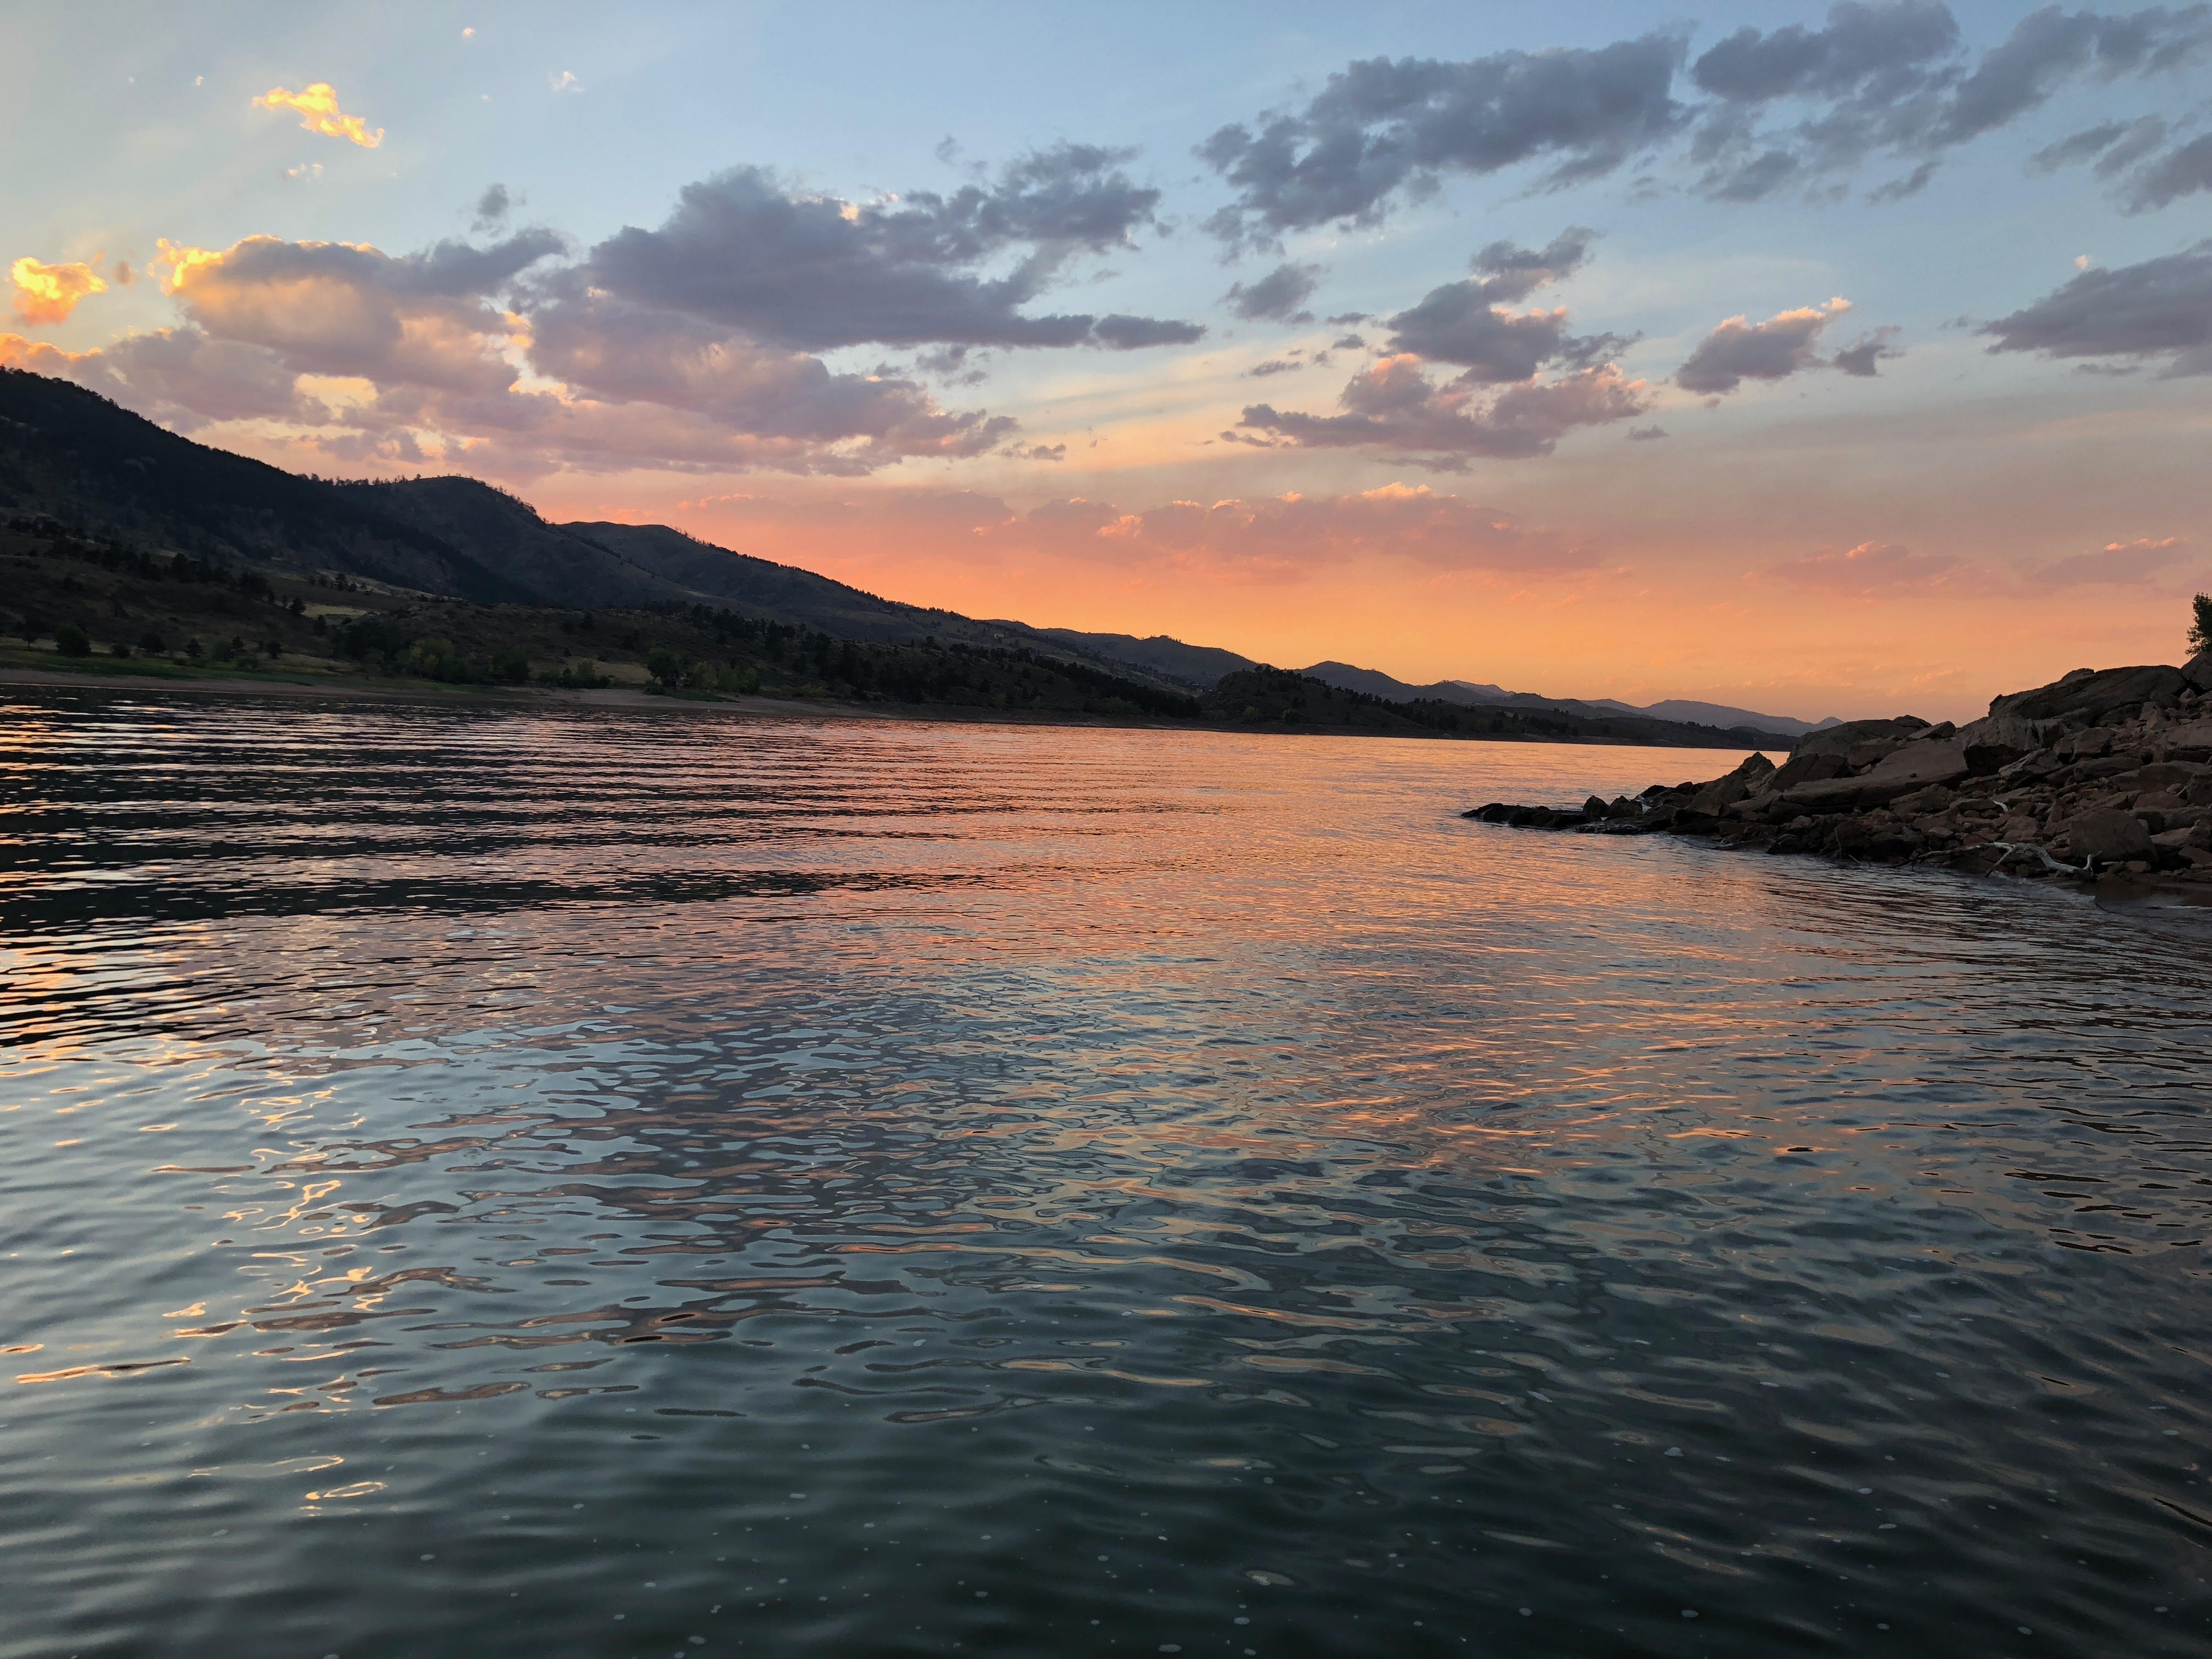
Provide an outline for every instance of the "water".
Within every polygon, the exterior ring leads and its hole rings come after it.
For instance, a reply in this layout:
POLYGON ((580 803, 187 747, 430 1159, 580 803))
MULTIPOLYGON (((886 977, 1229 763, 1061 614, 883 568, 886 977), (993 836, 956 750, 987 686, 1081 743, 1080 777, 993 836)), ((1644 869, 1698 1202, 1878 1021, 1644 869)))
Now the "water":
POLYGON ((0 1656, 1083 1655, 2198 1655, 2212 1636, 2212 1474, 2207 1474, 2208 952, 2048 888, 1461 823, 1458 809, 1717 774, 1734 757, 1650 750, 160 699, 12 690, 0 716, 0 1656))

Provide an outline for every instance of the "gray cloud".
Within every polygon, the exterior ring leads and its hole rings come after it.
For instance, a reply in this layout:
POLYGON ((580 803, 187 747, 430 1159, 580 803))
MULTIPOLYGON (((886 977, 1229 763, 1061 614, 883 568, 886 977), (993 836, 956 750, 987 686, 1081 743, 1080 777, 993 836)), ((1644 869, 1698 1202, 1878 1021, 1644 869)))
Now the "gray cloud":
MULTIPOLYGON (((1686 103, 1674 94, 1686 53, 1681 38, 1662 31, 1599 47, 1507 52, 1456 63, 1412 58, 1353 61, 1301 107, 1219 128, 1198 152, 1237 192, 1206 224, 1232 246, 1273 246, 1285 234, 1333 223, 1375 224, 1395 201, 1431 194, 1450 173, 1486 174, 1523 163, 1550 163, 1535 187, 1554 188, 1597 177, 1688 134, 1684 156, 1698 172, 1695 189, 1716 199, 1752 202, 1786 191, 1832 198, 1849 173, 1885 158, 1903 169, 1869 193, 1872 200, 1905 200, 1925 186, 1948 151, 2032 113, 2071 82, 2152 76, 2191 64, 2212 51, 2212 5, 2159 6, 2113 15, 2046 6, 2021 18, 2002 41, 1971 59, 1955 17, 1940 0, 1838 1, 1823 27, 1739 27, 1688 65, 1686 103)), ((2121 140, 2117 132, 2076 154, 2063 143, 2043 154, 2056 167, 2121 140)))
POLYGON ((2114 119, 2074 134, 2030 155, 2027 165, 2033 172, 2047 173, 2088 161, 2102 153, 2130 131, 2132 124, 2114 119))
POLYGON ((2098 585, 2139 586, 2160 579, 2172 566, 2186 562, 2191 556, 2178 538, 2110 544, 2100 550, 2057 560, 2027 573, 2028 580, 2036 586, 2048 587, 2098 585))
POLYGON ((1903 356, 1904 352, 1893 343, 1903 331, 1896 325, 1881 325, 1850 346, 1838 350, 1830 361, 1832 366, 1854 377, 1876 378, 1878 362, 1903 356))
POLYGON ((1650 426, 1630 428, 1626 434, 1627 439, 1635 441, 1649 441, 1667 439, 1669 435, 1666 429, 1654 423, 1650 426))
POLYGON ((190 431, 210 423, 231 420, 270 419, 313 426, 329 419, 326 408, 298 392, 297 374, 277 353, 256 344, 210 338, 198 328, 163 329, 127 337, 99 353, 88 353, 73 368, 72 378, 179 430, 190 431))
POLYGON ((1503 384, 1528 380, 1549 362, 1583 368, 1617 353, 1629 342, 1611 334, 1577 337, 1566 334, 1567 313, 1563 308, 1514 314, 1498 302, 1524 299, 1537 288, 1570 275, 1586 262, 1594 232, 1571 227, 1540 252, 1500 241, 1486 246, 1471 262, 1477 276, 1434 289, 1413 307, 1387 319, 1394 335, 1388 349, 1463 366, 1469 383, 1503 384))
POLYGON ((1685 49, 1677 35, 1656 33, 1596 48, 1505 52, 1460 63, 1415 58, 1358 60, 1335 75, 1302 110, 1222 127, 1200 148, 1199 155, 1237 189, 1237 199, 1208 221, 1208 228, 1233 245, 1267 246, 1285 233, 1342 221, 1370 224, 1379 219, 1395 192, 1431 191, 1448 172, 1486 174, 1531 160, 1553 163, 1545 184, 1555 186, 1602 175, 1676 131, 1683 112, 1668 91, 1685 49))
POLYGON ((2131 181, 2128 205, 2131 212, 2162 208, 2183 195, 2212 190, 2212 133, 2174 149, 2140 170, 2131 181))
MULTIPOLYGON (((1674 377, 1678 386, 1692 392, 1722 395, 1735 391, 1746 379, 1775 381, 1806 368, 1825 366, 1816 352, 1820 332, 1849 306, 1838 299, 1823 307, 1798 308, 1753 325, 1742 315, 1727 319, 1712 330, 1680 368, 1674 377)), ((1872 374, 1871 355, 1863 368, 1852 372, 1872 374)))
MULTIPOLYGON (((1884 155, 1911 164, 1907 172, 1872 191, 1871 200, 1902 200, 1925 186, 1944 152, 2018 119, 2040 106, 2069 80, 2148 76, 2181 67, 2212 47, 2212 7, 2154 8, 2115 17, 2047 6, 2022 18, 2008 36, 1967 69, 1957 26, 1947 7, 1923 0, 1869 6, 1846 2, 1832 7, 1826 28, 1740 29, 1698 59, 1692 79, 1721 101, 1701 119, 1690 155, 1705 168, 1699 189, 1719 199, 1751 202, 1787 189, 1808 188, 1884 155), (1770 132, 1758 117, 1784 100, 1807 110, 1796 125, 1770 132)), ((2126 131, 2116 123, 2087 131, 2039 153, 2032 164, 2042 171, 2087 158, 2122 139, 2126 131)))
POLYGON ((1249 285, 1242 283, 1234 284, 1224 300, 1236 315, 1246 320, 1311 321, 1311 313, 1300 310, 1316 289, 1322 266, 1285 262, 1265 276, 1249 285))
POLYGON ((1892 6, 1842 3, 1831 7, 1828 27, 1814 31, 1792 24, 1765 33, 1744 26, 1703 54, 1692 68, 1692 78, 1701 89, 1733 102, 1761 102, 1788 96, 1837 99, 1872 94, 1892 100, 1923 90, 1933 82, 1930 65, 1953 54, 1960 45, 1960 31, 1947 6, 1927 0, 1905 0, 1892 6))
POLYGON ((1097 318, 1091 331, 1092 342, 1109 349, 1127 350, 1162 345, 1192 343, 1206 332, 1201 325, 1175 320, 1153 319, 1116 313, 1097 318))
POLYGON ((1628 382, 1609 364, 1551 381, 1516 384, 1483 401, 1480 383, 1466 375, 1441 385, 1428 379, 1417 359, 1409 355, 1386 358, 1354 376, 1339 398, 1344 412, 1328 416, 1279 410, 1265 404, 1246 407, 1239 426, 1301 447, 1388 447, 1413 465, 1431 471, 1462 471, 1468 458, 1524 459, 1549 454, 1561 438, 1577 428, 1605 424, 1644 414, 1650 406, 1642 382, 1628 382))
POLYGON ((2087 270, 2031 306, 1985 325, 1978 331, 1993 338, 1990 353, 2032 351, 2053 359, 2121 359, 2143 365, 2163 358, 2162 379, 2212 374, 2212 239, 2182 252, 2111 270, 2087 270))
POLYGON ((1482 299, 1491 303, 1506 303, 1523 299, 1540 287, 1567 278, 1589 262, 1591 244, 1600 234, 1587 228, 1570 225, 1541 250, 1531 250, 1503 240, 1490 243, 1474 255, 1469 264, 1479 278, 1482 299))
POLYGON ((1136 232, 1155 224, 1158 191, 1137 185, 1120 168, 1130 153, 1065 143, 1007 166, 994 183, 863 204, 796 192, 764 168, 743 166, 683 189, 677 209, 658 231, 629 227, 599 245, 556 293, 565 296, 593 287, 634 303, 736 329, 761 342, 817 351, 857 344, 1060 347, 1089 344, 1123 349, 1196 339, 1197 326, 1139 318, 1027 314, 1022 308, 1044 293, 1073 257, 1133 246, 1136 232))
POLYGON ((488 233, 501 226, 507 219, 513 205, 513 200, 504 184, 495 182, 481 196, 474 210, 472 228, 479 234, 488 233))

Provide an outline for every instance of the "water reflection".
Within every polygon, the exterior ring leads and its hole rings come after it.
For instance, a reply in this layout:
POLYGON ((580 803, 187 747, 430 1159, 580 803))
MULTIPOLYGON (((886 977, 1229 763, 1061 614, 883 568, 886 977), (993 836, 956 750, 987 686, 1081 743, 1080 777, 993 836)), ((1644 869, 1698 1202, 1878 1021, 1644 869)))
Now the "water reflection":
POLYGON ((2211 1186, 2196 1050, 2209 999, 2202 950, 2041 889, 1461 824, 1463 805, 1636 787, 1714 763, 1638 750, 173 702, 52 695, 8 710, 1 1222, 9 1375, 0 1509, 18 1609, 0 1653, 1179 1651, 1341 1654, 2027 1650, 2195 1653, 2207 1638, 2200 1248, 2211 1186))

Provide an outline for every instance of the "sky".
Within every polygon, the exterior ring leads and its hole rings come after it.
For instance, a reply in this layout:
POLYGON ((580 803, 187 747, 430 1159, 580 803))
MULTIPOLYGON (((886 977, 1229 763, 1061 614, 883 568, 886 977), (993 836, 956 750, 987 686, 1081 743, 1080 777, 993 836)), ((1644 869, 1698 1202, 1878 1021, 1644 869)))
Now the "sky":
POLYGON ((1458 678, 1559 696, 1702 698, 1798 716, 1972 718, 1990 697, 2082 666, 2179 659, 2190 599, 2212 568, 2212 6, 1647 5, 870 4, 19 8, 0 77, 0 363, 70 377, 195 440, 326 477, 470 473, 520 494, 550 518, 659 522, 902 600, 1048 626, 1174 635, 1291 667, 1334 658, 1419 682, 1458 678))

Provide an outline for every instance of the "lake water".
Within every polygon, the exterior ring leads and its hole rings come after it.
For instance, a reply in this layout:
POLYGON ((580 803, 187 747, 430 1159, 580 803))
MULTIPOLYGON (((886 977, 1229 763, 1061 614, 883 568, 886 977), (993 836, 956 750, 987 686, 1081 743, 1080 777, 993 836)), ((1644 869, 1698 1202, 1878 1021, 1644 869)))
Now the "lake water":
POLYGON ((1462 823, 1462 809, 1717 775, 1733 754, 168 697, 0 692, 0 1656, 1224 1655, 2192 1655, 2212 1644, 2207 1232, 2212 1231, 2212 951, 2051 888, 1462 823))

